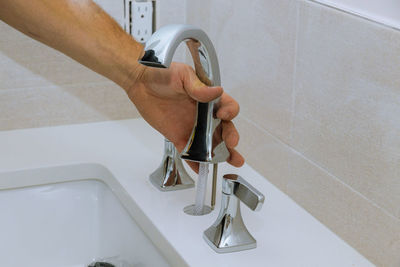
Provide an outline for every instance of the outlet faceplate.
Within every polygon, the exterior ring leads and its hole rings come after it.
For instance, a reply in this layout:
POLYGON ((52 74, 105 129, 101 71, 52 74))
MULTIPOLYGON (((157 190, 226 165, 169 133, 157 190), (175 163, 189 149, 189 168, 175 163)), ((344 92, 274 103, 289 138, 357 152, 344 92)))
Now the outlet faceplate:
POLYGON ((145 43, 149 39, 152 34, 153 27, 152 22, 153 24, 153 4, 151 1, 147 2, 138 2, 131 0, 125 0, 125 30, 133 36, 138 42, 145 43))

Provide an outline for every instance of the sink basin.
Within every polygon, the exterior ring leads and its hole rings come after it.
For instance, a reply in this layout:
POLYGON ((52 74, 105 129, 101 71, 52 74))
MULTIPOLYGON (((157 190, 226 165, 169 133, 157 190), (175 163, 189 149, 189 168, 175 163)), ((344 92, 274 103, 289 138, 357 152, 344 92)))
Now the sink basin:
MULTIPOLYGON (((371 263, 262 176, 246 164, 238 169, 221 163, 217 168, 220 175, 234 173, 246 178, 248 182, 266 195, 266 203, 258 213, 242 206, 241 212, 246 226, 257 241, 257 249, 225 254, 215 253, 203 240, 203 232, 216 220, 221 204, 221 182, 217 183, 217 201, 214 211, 204 216, 190 216, 183 212, 184 207, 194 202, 195 188, 171 192, 161 192, 152 185, 147 176, 158 167, 163 150, 163 137, 142 119, 125 120, 9 131, 0 132, 0 267, 33 267, 86 266, 95 260, 124 260, 131 266, 181 266, 201 267, 206 266, 231 267, 247 266, 288 267, 298 266, 317 267, 373 267, 371 263)), ((209 201, 211 191, 209 187, 207 197, 209 201)))
POLYGON ((57 183, 34 186, 35 179, 51 178, 51 173, 60 173, 61 168, 52 168, 45 170, 26 171, 1 175, 21 183, 19 187, 0 190, 0 236, 1 266, 38 266, 42 267, 67 266, 86 266, 95 261, 104 261, 113 263, 117 266, 170 266, 156 247, 141 229, 117 197, 119 191, 122 196, 124 191, 116 190, 112 191, 106 183, 100 180, 91 179, 71 181, 54 177, 57 183), (30 185, 22 186, 24 181, 29 181, 30 185))

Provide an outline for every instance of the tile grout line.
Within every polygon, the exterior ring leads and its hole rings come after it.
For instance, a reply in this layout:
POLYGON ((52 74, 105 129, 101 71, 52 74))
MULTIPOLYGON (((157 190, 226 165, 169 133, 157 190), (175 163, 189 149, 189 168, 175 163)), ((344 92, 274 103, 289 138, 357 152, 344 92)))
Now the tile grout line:
POLYGON ((330 172, 322 166, 319 165, 310 159, 300 152, 292 148, 293 152, 298 155, 311 164, 315 167, 326 173, 335 180, 347 188, 351 191, 365 200, 370 204, 376 208, 382 211, 388 216, 400 223, 400 218, 399 218, 392 214, 387 210, 368 198, 360 192, 356 190, 344 182, 336 176, 330 172))
POLYGON ((297 72, 297 64, 298 44, 299 29, 300 17, 300 2, 296 2, 296 22, 295 37, 294 52, 293 73, 292 82, 291 109, 290 130, 289 138, 289 142, 293 142, 293 134, 294 122, 295 112, 296 92, 297 72))
POLYGON ((304 154, 298 151, 288 144, 287 144, 274 135, 270 133, 270 132, 259 126, 254 122, 245 116, 241 114, 240 117, 244 119, 258 129, 274 139, 276 141, 294 153, 298 155, 305 160, 314 166, 328 174, 328 175, 351 191, 359 196, 365 200, 370 204, 376 208, 380 209, 382 211, 388 216, 398 222, 400 222, 400 218, 397 217, 392 214, 384 208, 380 206, 347 184, 345 183, 326 169, 305 156, 304 154))
MULTIPOLYGON (((297 67, 298 47, 299 31, 300 25, 299 27, 300 21, 300 10, 301 2, 297 1, 295 3, 296 19, 295 17, 296 22, 295 29, 294 50, 294 54, 292 79, 291 106, 290 120, 289 129, 289 143, 293 143, 294 133, 294 127, 296 100, 296 95, 297 73, 297 67)), ((287 162, 287 166, 290 176, 293 168, 293 163, 290 158, 287 162)), ((285 183, 285 191, 288 192, 289 180, 287 179, 285 183)))

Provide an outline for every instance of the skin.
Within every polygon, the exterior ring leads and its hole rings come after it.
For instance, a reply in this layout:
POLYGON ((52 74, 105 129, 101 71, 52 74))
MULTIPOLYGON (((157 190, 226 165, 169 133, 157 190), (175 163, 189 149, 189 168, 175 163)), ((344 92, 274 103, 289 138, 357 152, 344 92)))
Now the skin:
MULTIPOLYGON (((149 124, 172 142, 179 151, 183 150, 190 135, 194 122, 196 111, 196 101, 207 102, 221 96, 221 104, 216 116, 222 120, 222 137, 230 152, 229 164, 238 167, 243 165, 244 159, 235 149, 239 140, 239 135, 231 120, 239 114, 239 105, 234 99, 224 92, 221 87, 209 87, 200 82, 191 66, 180 63, 174 63, 167 69, 150 68, 142 65, 137 62, 144 54, 142 45, 136 41, 128 34, 106 13, 91 0, 0 0, 0 19, 11 26, 31 37, 65 54, 96 72, 112 80, 124 89, 143 117, 149 124)), ((197 172, 199 166, 192 162, 190 166, 197 172)))

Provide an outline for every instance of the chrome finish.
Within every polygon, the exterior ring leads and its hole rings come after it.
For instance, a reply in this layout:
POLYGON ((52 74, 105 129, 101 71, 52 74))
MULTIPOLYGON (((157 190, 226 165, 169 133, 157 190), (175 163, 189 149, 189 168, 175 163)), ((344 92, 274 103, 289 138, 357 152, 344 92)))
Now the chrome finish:
POLYGON ((215 206, 216 198, 216 194, 217 178, 218 168, 218 164, 214 164, 213 167, 212 187, 211 200, 211 209, 214 210, 215 206))
POLYGON ((150 175, 150 180, 155 187, 162 191, 171 191, 184 189, 194 187, 194 181, 190 177, 184 168, 183 164, 172 142, 165 139, 164 150, 164 155, 160 167, 150 175))
POLYGON ((244 225, 240 210, 240 200, 250 208, 255 211, 260 210, 264 201, 264 195, 248 183, 240 176, 233 174, 229 174, 223 176, 222 193, 222 203, 220 212, 217 219, 214 224, 205 231, 203 236, 206 242, 218 253, 226 253, 256 248, 256 241, 244 225))
POLYGON ((195 204, 191 204, 193 205, 186 206, 184 209, 184 212, 189 215, 195 216, 199 216, 209 214, 213 209, 210 207, 206 205, 203 206, 203 210, 202 210, 201 214, 195 213, 195 204))
MULTIPOLYGON (((176 24, 165 26, 156 31, 146 43, 145 50, 145 55, 140 62, 145 65, 154 67, 167 68, 170 66, 174 54, 179 44, 185 41, 191 53, 197 75, 202 82, 210 86, 217 86, 221 85, 219 67, 216 52, 210 40, 203 30, 190 25, 182 25, 176 24)), ((181 154, 181 158, 187 160, 200 162, 217 163, 226 161, 229 156, 229 153, 222 138, 221 120, 214 116, 219 103, 219 98, 208 103, 197 103, 197 112, 194 126, 189 140, 185 148, 181 154)))

